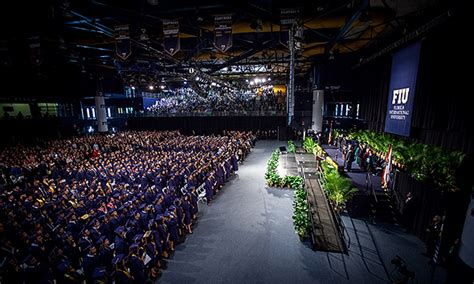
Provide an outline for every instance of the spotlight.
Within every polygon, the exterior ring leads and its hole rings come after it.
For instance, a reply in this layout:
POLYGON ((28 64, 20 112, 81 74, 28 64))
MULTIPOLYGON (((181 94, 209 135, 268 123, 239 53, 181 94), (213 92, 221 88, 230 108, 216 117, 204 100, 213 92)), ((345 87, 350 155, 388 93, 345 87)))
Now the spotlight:
POLYGON ((130 87, 132 88, 130 89, 135 90, 135 87, 133 86, 130 87))
POLYGON ((162 89, 165 89, 165 85, 161 85, 160 88, 160 89, 164 90, 162 89))
POLYGON ((264 83, 266 82, 266 79, 264 78, 260 80, 264 83))
POLYGON ((148 90, 154 90, 154 86, 152 85, 151 84, 148 88, 150 89, 148 90))
POLYGON ((187 85, 187 81, 184 81, 183 84, 186 85, 187 85))
POLYGON ((248 79, 245 80, 248 84, 249 80, 248 79))
POLYGON ((195 80, 198 81, 201 79, 198 77, 196 77, 195 80))
POLYGON ((269 76, 268 81, 271 81, 271 77, 270 78, 269 76))

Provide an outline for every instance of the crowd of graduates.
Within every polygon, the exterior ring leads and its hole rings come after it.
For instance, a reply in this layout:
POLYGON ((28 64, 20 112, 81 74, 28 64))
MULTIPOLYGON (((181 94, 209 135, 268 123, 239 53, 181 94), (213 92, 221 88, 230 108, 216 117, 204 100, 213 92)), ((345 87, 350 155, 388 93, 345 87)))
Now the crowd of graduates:
POLYGON ((0 245, 0 283, 67 283, 88 282, 143 283, 155 281, 166 266, 166 260, 192 230, 192 225, 198 216, 198 199, 202 190, 206 202, 211 202, 214 196, 238 168, 238 163, 249 153, 256 136, 249 132, 228 132, 221 136, 186 136, 174 131, 161 132, 122 132, 117 134, 95 135, 46 142, 33 146, 14 146, 0 151, 0 245))

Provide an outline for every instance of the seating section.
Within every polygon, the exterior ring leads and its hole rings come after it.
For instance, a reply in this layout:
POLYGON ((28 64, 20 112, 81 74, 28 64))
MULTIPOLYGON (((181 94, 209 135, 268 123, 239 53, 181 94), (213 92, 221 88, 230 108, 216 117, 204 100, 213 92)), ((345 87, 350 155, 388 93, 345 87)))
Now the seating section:
POLYGON ((144 283, 148 280, 155 281, 166 266, 166 260, 192 230, 192 224, 197 220, 199 208, 198 200, 211 204, 214 196, 238 168, 239 161, 250 152, 255 136, 249 132, 228 132, 223 136, 185 136, 177 132, 124 132, 116 134, 88 136, 44 142, 28 146, 19 145, 3 149, 0 153, 1 186, 0 208, 0 268, 2 283, 75 282, 85 280, 89 283, 100 281, 123 283, 144 283))

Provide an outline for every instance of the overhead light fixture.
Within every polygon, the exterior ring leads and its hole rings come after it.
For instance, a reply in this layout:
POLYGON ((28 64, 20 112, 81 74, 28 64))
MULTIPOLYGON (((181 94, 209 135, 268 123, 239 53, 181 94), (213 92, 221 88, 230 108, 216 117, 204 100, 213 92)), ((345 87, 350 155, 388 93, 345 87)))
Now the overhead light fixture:
POLYGON ((214 81, 213 83, 212 81, 211 86, 216 86, 217 85, 214 81))
POLYGON ((148 88, 150 89, 148 90, 154 90, 154 86, 152 85, 151 84, 148 88))
POLYGON ((250 85, 254 85, 255 83, 256 82, 252 81, 251 80, 250 85))
POLYGON ((268 81, 271 81, 271 77, 270 78, 269 76, 268 81))
POLYGON ((132 88, 130 89, 135 90, 135 87, 133 86, 130 87, 132 88))
POLYGON ((195 80, 198 81, 201 79, 198 77, 196 77, 195 80))
POLYGON ((165 89, 165 85, 160 85, 160 87, 162 90, 165 89))

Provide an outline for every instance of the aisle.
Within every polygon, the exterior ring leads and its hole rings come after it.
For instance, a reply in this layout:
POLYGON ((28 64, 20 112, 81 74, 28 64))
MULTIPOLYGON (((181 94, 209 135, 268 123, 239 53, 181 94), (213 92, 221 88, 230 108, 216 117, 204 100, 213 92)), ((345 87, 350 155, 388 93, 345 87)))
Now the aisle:
POLYGON ((360 220, 343 219, 351 236, 351 244, 348 255, 337 253, 316 252, 300 241, 294 232, 291 218, 293 197, 292 191, 266 188, 264 178, 265 169, 272 150, 285 143, 276 141, 259 141, 237 174, 218 195, 210 207, 205 206, 201 209, 199 222, 194 231, 183 244, 179 245, 158 283, 389 283, 387 274, 391 271, 390 261, 395 252, 403 255, 404 248, 409 254, 417 253, 417 249, 421 250, 421 242, 414 237, 406 235, 400 236, 398 232, 388 232, 386 228, 376 228, 360 220))

